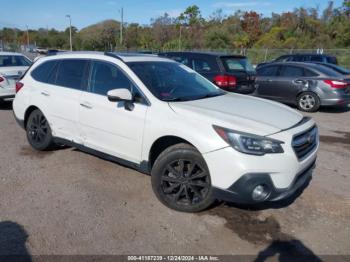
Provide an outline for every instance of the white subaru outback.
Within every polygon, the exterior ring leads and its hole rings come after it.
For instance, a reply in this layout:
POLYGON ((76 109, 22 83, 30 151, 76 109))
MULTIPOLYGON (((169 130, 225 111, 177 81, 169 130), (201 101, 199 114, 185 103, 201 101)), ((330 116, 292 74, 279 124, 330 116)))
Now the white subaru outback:
POLYGON ((237 94, 227 93, 187 67, 176 62, 155 56, 108 53, 78 53, 61 54, 41 59, 34 64, 16 86, 17 93, 13 106, 15 116, 19 124, 25 128, 29 143, 35 150, 46 150, 55 143, 64 144, 119 162, 151 175, 153 189, 159 200, 167 206, 176 210, 190 212, 200 211, 210 206, 215 199, 250 204, 279 200, 288 197, 310 180, 315 163, 319 141, 317 128, 314 121, 279 103, 237 94))

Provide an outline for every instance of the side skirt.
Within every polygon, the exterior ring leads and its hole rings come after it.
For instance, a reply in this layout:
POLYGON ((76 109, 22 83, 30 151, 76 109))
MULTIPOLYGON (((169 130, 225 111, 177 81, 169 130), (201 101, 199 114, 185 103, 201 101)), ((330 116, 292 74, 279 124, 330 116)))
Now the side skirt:
POLYGON ((54 137, 53 139, 54 143, 66 145, 75 148, 79 150, 106 160, 134 169, 142 173, 150 175, 150 170, 149 166, 148 161, 143 161, 140 163, 136 163, 123 159, 104 153, 77 143, 65 139, 54 137))

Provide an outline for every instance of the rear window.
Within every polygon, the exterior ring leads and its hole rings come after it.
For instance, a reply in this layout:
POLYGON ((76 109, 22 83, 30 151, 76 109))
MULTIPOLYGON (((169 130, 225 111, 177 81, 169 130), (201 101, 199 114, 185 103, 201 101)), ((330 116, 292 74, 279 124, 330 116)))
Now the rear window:
POLYGON ((25 66, 29 66, 31 65, 31 61, 23 56, 17 55, 1 55, 0 58, 0 67, 8 67, 25 66))
POLYGON ((326 57, 327 62, 332 64, 336 64, 337 66, 338 62, 336 57, 326 57))
POLYGON ((239 71, 244 71, 255 72, 255 70, 247 58, 243 58, 227 57, 222 57, 221 59, 226 70, 226 71, 230 72, 239 71))
POLYGON ((55 67, 57 63, 56 61, 48 61, 41 64, 32 71, 31 76, 37 81, 45 83, 48 83, 48 78, 49 80, 50 75, 52 75, 55 67))
POLYGON ((332 69, 325 66, 319 65, 317 66, 317 70, 321 72, 323 74, 327 76, 336 77, 340 77, 341 79, 342 75, 342 74, 339 73, 332 69))
POLYGON ((88 60, 72 59, 68 59, 66 60, 61 60, 58 69, 56 81, 56 84, 61 86, 80 90, 84 81, 84 75, 86 68, 88 64, 88 60))

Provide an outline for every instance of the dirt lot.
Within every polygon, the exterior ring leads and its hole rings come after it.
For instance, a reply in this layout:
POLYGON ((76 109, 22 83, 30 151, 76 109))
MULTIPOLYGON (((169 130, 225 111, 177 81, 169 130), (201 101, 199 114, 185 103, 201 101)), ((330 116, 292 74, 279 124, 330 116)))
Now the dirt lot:
POLYGON ((24 131, 15 123, 10 103, 0 106, 0 254, 10 251, 14 253, 49 254, 228 254, 274 255, 305 254, 315 256, 341 254, 350 254, 350 107, 341 109, 328 109, 312 115, 319 125, 321 137, 321 146, 314 176, 310 184, 298 198, 253 209, 223 203, 201 214, 183 214, 168 209, 158 202, 151 189, 150 177, 129 169, 70 148, 44 153, 34 152, 27 144, 24 131))

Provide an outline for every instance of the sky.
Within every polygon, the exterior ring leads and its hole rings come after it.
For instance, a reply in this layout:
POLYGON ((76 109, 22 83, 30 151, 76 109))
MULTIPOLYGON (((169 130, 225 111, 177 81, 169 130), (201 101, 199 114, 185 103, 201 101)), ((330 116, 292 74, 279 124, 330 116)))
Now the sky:
MULTIPOLYGON (((150 24, 151 19, 160 16, 166 12, 172 16, 176 17, 190 5, 198 5, 202 13, 203 17, 207 18, 216 10, 221 8, 225 14, 231 14, 238 10, 253 10, 266 16, 270 16, 272 12, 279 13, 293 10, 298 7, 317 7, 322 11, 327 5, 329 0, 210 0, 150 0, 49 0, 1 0, 1 5, 0 28, 5 27, 16 27, 24 30, 27 25, 30 29, 47 28, 54 28, 62 30, 68 27, 69 23, 67 14, 71 15, 73 25, 80 29, 92 24, 108 19, 120 20, 120 8, 124 7, 124 21, 128 23, 135 22, 141 24, 150 24)), ((334 0, 335 6, 341 6, 343 0, 334 0)))

